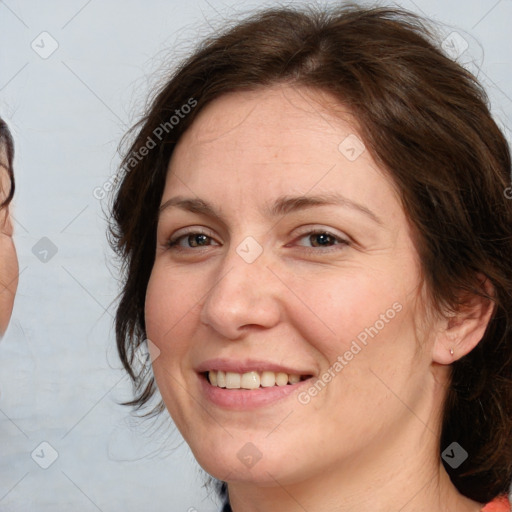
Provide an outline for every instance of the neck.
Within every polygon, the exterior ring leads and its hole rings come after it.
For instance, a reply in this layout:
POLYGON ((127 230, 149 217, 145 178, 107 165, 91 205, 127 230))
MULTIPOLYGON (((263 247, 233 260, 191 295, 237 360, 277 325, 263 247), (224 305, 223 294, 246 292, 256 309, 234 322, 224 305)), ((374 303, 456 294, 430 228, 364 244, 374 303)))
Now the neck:
POLYGON ((291 485, 281 485, 276 481, 276 488, 251 488, 247 486, 228 485, 232 512, 268 512, 268 510, 278 510, 282 512, 300 512, 314 510, 318 512, 451 512, 480 512, 482 505, 461 495, 451 483, 444 469, 440 468, 438 474, 416 479, 414 484, 407 485, 407 479, 401 479, 396 476, 375 482, 363 490, 339 484, 334 488, 326 489, 326 482, 319 481, 313 488, 310 482, 295 486, 291 485), (390 493, 390 486, 394 492, 390 493))
MULTIPOLYGON (((228 483, 230 501, 233 512, 267 512, 274 509, 283 512, 300 512, 313 510, 317 512, 437 512, 480 512, 481 505, 461 495, 453 485, 438 456, 431 456, 439 453, 436 434, 423 426, 418 435, 406 439, 403 431, 397 431, 391 438, 374 440, 361 455, 344 465, 338 461, 335 467, 326 468, 322 474, 298 481, 285 482, 269 473, 269 483, 264 486, 243 482, 228 483)), ((411 418, 411 422, 417 422, 418 418, 411 418)))

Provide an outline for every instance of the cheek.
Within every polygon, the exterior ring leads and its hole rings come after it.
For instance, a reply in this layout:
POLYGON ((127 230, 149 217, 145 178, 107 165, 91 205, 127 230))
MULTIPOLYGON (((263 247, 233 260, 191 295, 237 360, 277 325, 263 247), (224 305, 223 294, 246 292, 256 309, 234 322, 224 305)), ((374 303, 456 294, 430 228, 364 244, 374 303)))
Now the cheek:
POLYGON ((397 337, 406 316, 404 312, 410 286, 394 277, 393 272, 365 272, 355 269, 350 271, 339 271, 306 279, 296 280, 290 286, 303 301, 302 303, 292 297, 288 301, 288 314, 306 339, 331 363, 340 355, 351 348, 354 340, 363 348, 370 342, 383 342, 397 337))
POLYGON ((296 329, 322 360, 322 367, 319 379, 325 382, 325 386, 316 381, 296 398, 304 407, 303 412, 311 418, 310 426, 316 433, 321 432, 335 436, 341 422, 344 426, 346 439, 352 440, 355 447, 361 436, 371 438, 384 423, 393 421, 394 416, 401 417, 403 406, 388 389, 402 390, 403 396, 408 396, 407 385, 413 387, 417 345, 414 328, 415 310, 408 287, 413 284, 400 281, 391 273, 379 274, 347 273, 340 277, 324 278, 302 284, 303 288, 294 288, 301 297, 307 297, 307 304, 314 313, 302 306, 290 303, 289 311, 296 329), (347 424, 347 413, 352 420, 347 424))
POLYGON ((188 415, 182 408, 184 391, 186 387, 182 367, 190 350, 190 342, 192 330, 192 316, 196 314, 194 297, 195 293, 190 288, 184 287, 184 283, 170 270, 157 262, 152 271, 146 292, 145 307, 145 314, 146 336, 158 348, 158 356, 153 362, 153 371, 157 385, 168 410, 179 427, 183 427, 183 418, 188 415))
POLYGON ((177 356, 186 349, 186 340, 190 338, 190 333, 197 321, 198 310, 197 305, 201 295, 201 279, 186 279, 178 272, 163 263, 157 261, 152 271, 148 284, 145 301, 145 319, 147 336, 159 349, 164 359, 168 359, 172 355, 174 360, 178 360, 177 356))

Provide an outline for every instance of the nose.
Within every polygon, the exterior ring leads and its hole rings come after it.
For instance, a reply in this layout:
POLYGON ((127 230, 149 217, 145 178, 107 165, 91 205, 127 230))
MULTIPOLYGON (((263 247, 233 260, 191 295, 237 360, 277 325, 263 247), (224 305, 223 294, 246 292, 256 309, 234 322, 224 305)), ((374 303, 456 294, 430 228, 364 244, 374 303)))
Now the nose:
POLYGON ((224 338, 234 340, 241 338, 250 330, 271 328, 279 323, 281 316, 281 305, 279 297, 280 289, 280 283, 273 273, 267 268, 268 260, 263 253, 255 262, 247 263, 234 249, 225 257, 216 282, 207 294, 201 310, 201 322, 213 329, 224 338))

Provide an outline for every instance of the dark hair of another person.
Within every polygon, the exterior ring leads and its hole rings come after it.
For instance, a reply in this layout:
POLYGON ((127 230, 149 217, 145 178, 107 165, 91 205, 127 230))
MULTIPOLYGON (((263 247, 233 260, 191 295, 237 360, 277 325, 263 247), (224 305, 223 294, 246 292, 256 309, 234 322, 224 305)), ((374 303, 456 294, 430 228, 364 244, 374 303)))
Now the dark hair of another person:
POLYGON ((439 311, 463 309, 469 292, 493 301, 495 310, 482 340, 474 350, 451 365, 451 377, 443 412, 440 451, 456 440, 468 453, 468 459, 456 469, 442 462, 460 493, 478 502, 486 502, 509 490, 512 474, 512 202, 504 197, 511 169, 510 151, 506 139, 490 115, 487 96, 472 74, 443 54, 425 22, 411 13, 392 8, 363 8, 352 5, 323 10, 278 8, 260 12, 202 43, 194 54, 180 65, 154 98, 145 117, 134 129, 137 133, 123 164, 122 170, 163 124, 193 97, 198 105, 166 134, 162 142, 122 176, 113 205, 110 241, 124 265, 123 286, 116 316, 116 337, 121 360, 134 382, 135 399, 128 403, 141 409, 155 393, 155 383, 151 372, 139 373, 134 369, 134 351, 146 339, 144 314, 145 294, 155 256, 157 218, 169 162, 178 141, 205 105, 230 92, 254 90, 281 84, 326 92, 355 116, 360 136, 376 162, 386 171, 398 192, 412 230, 430 300, 439 311), (483 292, 482 276, 495 287, 492 297, 483 292))
MULTIPOLYGON (((15 188, 15 184, 13 171, 14 149, 14 144, 12 136, 8 127, 4 120, 0 117, 0 149, 5 148, 7 159, 7 170, 10 180, 10 187, 9 192, 5 198, 0 204, 0 207, 6 207, 11 201, 14 195, 15 188)), ((2 195, 3 197, 3 190, 2 195)))

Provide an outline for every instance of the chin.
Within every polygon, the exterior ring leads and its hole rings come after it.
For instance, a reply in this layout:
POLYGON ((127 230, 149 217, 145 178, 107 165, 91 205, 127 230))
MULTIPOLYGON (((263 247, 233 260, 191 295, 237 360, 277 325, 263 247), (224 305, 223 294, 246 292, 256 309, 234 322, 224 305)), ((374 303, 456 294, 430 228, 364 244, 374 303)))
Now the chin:
POLYGON ((214 458, 210 456, 206 456, 202 458, 197 458, 199 464, 205 471, 218 480, 225 481, 252 484, 262 487, 271 487, 276 485, 276 481, 287 480, 286 475, 282 475, 283 465, 281 458, 281 462, 268 461, 260 460, 250 467, 241 463, 233 463, 231 457, 227 460, 219 460, 219 458, 214 458))
POLYGON ((294 475, 290 474, 290 467, 282 462, 288 460, 294 460, 294 468, 300 467, 300 462, 296 461, 294 456, 289 457, 284 450, 279 450, 276 446, 266 445, 259 441, 254 442, 232 438, 227 443, 224 435, 222 440, 215 441, 215 449, 208 449, 205 443, 198 440, 197 444, 193 443, 189 444, 198 463, 205 471, 218 480, 233 482, 249 483, 264 487, 276 486, 276 481, 291 482, 295 480, 294 475))

